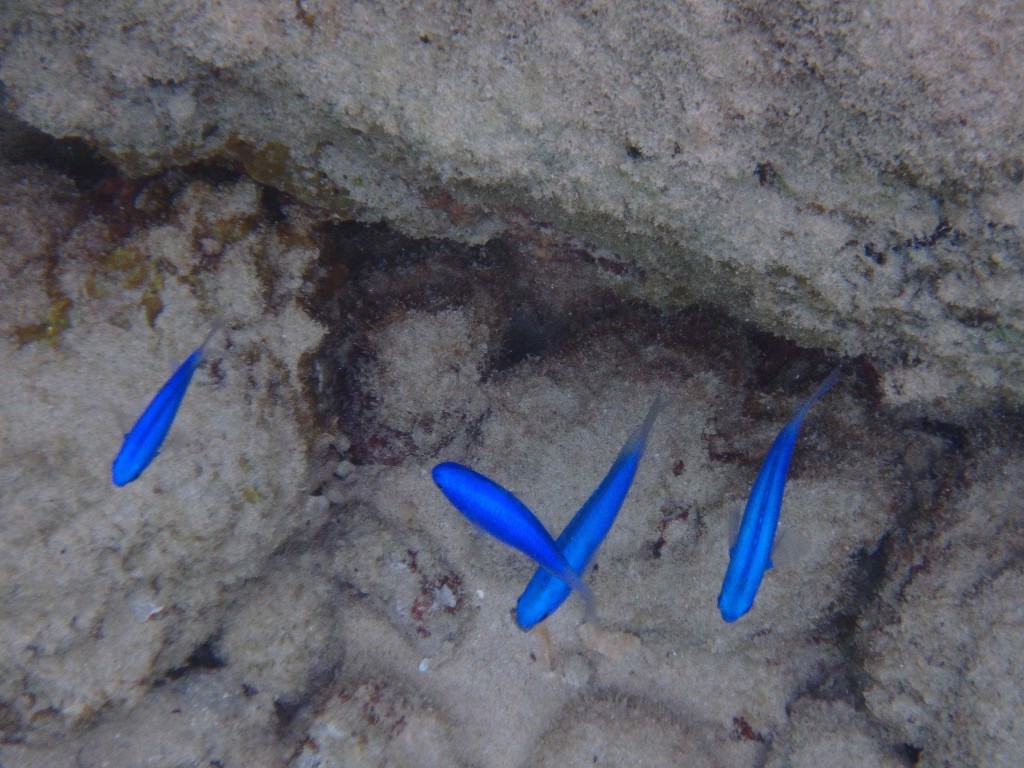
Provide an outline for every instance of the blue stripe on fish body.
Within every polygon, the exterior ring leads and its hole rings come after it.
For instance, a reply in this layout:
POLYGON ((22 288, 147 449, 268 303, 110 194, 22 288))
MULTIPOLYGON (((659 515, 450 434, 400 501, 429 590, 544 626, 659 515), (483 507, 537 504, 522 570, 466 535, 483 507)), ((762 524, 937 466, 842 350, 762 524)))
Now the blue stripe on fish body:
MULTIPOLYGON (((563 531, 555 543, 576 575, 582 576, 613 524, 631 486, 655 419, 662 405, 660 393, 652 405, 643 424, 637 427, 627 440, 606 476, 563 531)), ((555 612, 571 592, 564 582, 551 576, 547 570, 538 569, 518 600, 516 614, 517 625, 525 632, 555 612)))
POLYGON ((505 544, 521 552, 579 592, 587 603, 589 613, 592 600, 589 591, 566 561, 548 532, 527 507, 511 493, 490 479, 473 470, 453 462, 445 462, 434 467, 432 474, 434 481, 448 499, 466 518, 505 544))
POLYGON ((204 342, 185 359, 154 397, 125 437, 121 448, 112 465, 112 481, 117 486, 123 486, 137 479, 154 459, 169 431, 194 374, 202 360, 206 344, 213 332, 212 330, 204 342))
POLYGON ((771 567, 771 554, 781 509, 789 466, 802 423, 810 409, 838 380, 842 368, 836 368, 803 405, 775 439, 756 478, 746 505, 736 540, 730 551, 730 560, 717 605, 725 622, 734 622, 750 610, 766 570, 771 567))

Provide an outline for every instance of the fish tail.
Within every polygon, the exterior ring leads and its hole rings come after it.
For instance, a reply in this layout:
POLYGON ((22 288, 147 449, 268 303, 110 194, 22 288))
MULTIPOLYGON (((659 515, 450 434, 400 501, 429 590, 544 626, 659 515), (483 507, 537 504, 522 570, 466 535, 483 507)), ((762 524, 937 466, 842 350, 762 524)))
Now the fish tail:
POLYGON ((585 605, 585 614, 584 623, 588 622, 596 617, 595 604, 594 596, 592 591, 585 583, 580 575, 570 566, 566 563, 566 569, 564 573, 551 571, 553 575, 568 586, 581 597, 585 605))
POLYGON ((216 333, 222 329, 222 325, 218 322, 213 325, 199 346, 198 349, 205 353, 205 348, 216 333))
POLYGON ((798 422, 802 421, 806 415, 816 402, 826 395, 839 379, 843 371, 843 367, 840 363, 829 375, 801 407, 793 421, 798 422))
POLYGON ((659 388, 654 399, 643 424, 641 430, 645 437, 649 434, 653 427, 655 421, 665 404, 665 400, 662 387, 659 388))
POLYGON ((643 451, 654 424, 664 405, 663 391, 660 387, 643 423, 637 427, 628 439, 620 452, 620 457, 636 454, 643 451))
POLYGON ((593 593, 581 580, 575 589, 584 601, 585 610, 583 623, 590 623, 596 621, 597 617, 595 599, 593 593))

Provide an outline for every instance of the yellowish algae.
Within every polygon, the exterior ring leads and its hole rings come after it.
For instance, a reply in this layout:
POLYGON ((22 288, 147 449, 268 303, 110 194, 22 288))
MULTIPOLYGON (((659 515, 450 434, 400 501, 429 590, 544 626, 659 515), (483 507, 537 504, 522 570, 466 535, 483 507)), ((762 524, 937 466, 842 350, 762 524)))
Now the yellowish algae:
POLYGON ((46 310, 46 320, 40 323, 14 326, 14 333, 18 346, 44 341, 54 344, 68 327, 72 301, 66 297, 58 297, 46 310))

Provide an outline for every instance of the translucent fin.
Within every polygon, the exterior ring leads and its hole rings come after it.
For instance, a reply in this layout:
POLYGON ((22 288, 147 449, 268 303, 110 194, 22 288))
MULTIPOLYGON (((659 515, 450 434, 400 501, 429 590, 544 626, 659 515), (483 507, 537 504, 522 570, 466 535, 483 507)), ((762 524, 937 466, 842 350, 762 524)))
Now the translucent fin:
POLYGON ((217 322, 210 330, 207 334, 198 348, 203 351, 203 356, 205 356, 205 350, 207 346, 212 338, 217 332, 221 330, 222 326, 217 322))
POLYGON ((650 408, 643 424, 641 430, 644 435, 649 435, 658 416, 665 406, 665 400, 663 388, 659 387, 654 400, 650 408))
POLYGON ((123 409, 117 406, 111 406, 111 412, 117 426, 122 437, 126 437, 130 431, 133 424, 132 420, 123 409))
POLYGON ((729 505, 728 535, 727 540, 729 543, 730 556, 732 555, 739 532, 742 520, 743 507, 741 503, 737 502, 729 505))
POLYGON ((586 585, 581 582, 582 588, 575 589, 581 596, 585 603, 585 611, 583 623, 596 623, 597 617, 595 601, 592 591, 586 585))
MULTIPOLYGON (((197 351, 201 351, 200 362, 205 358, 205 350, 212 338, 222 327, 218 324, 210 329, 200 344, 189 353, 189 357, 197 351)), ((186 358, 180 356, 180 349, 167 354, 167 365, 172 376, 186 358)))
POLYGON ((829 392, 829 391, 839 379, 843 371, 842 364, 837 366, 817 389, 806 401, 799 410, 792 421, 795 422, 801 422, 816 402, 829 392))
POLYGON ((659 389, 650 407, 643 423, 638 426, 628 438, 619 454, 619 458, 631 455, 639 449, 644 448, 657 417, 664 406, 665 402, 662 389, 659 389))
POLYGON ((771 568, 773 563, 777 563, 784 567, 800 562, 809 550, 810 544, 810 538, 806 531, 793 527, 787 527, 778 532, 774 541, 768 567, 771 568))

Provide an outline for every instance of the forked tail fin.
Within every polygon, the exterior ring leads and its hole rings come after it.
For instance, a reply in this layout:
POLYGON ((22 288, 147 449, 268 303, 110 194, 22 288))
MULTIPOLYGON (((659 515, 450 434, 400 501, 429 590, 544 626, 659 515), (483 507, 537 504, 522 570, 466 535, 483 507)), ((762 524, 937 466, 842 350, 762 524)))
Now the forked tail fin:
POLYGON ((843 371, 841 364, 836 367, 801 407, 794 418, 790 423, 798 423, 802 421, 806 415, 816 402, 826 395, 839 379, 843 371))

